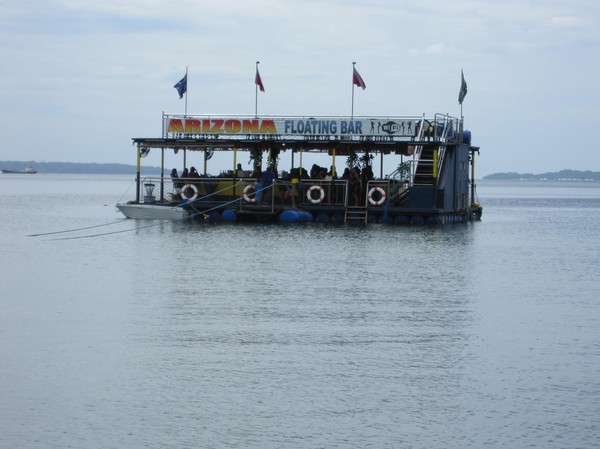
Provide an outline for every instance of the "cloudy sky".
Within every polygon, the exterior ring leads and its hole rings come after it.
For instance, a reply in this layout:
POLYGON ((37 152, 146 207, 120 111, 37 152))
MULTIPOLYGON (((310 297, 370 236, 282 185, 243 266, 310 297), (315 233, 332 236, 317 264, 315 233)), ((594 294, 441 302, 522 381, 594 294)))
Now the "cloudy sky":
POLYGON ((355 90, 355 116, 461 114, 457 99, 462 68, 469 88, 463 107, 466 128, 472 130, 473 144, 481 147, 478 175, 507 171, 540 173, 565 168, 600 171, 600 146, 594 139, 600 123, 600 3, 596 0, 518 0, 318 0, 176 0, 3 0, 0 4, 0 133, 0 160, 135 163, 131 137, 160 137, 162 112, 183 113, 184 107, 173 86, 189 68, 188 112, 198 114, 253 114, 255 105, 254 64, 258 59, 266 92, 258 95, 258 115, 350 115, 352 60, 367 84, 366 90, 355 90))

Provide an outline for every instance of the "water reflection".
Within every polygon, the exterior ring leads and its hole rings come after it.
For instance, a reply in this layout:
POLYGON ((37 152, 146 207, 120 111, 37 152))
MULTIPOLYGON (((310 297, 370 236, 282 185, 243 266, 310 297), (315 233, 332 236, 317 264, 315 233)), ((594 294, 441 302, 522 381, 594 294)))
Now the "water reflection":
MULTIPOLYGON (((62 241, 24 236, 43 230, 71 229, 116 220, 103 195, 69 194, 72 184, 55 186, 54 178, 44 183, 45 195, 23 199, 18 186, 1 192, 0 240, 2 272, 0 373, 2 442, 11 447, 61 446, 118 447, 201 447, 465 447, 534 445, 588 447, 596 436, 598 325, 598 223, 600 209, 578 191, 572 201, 547 201, 549 194, 479 190, 489 199, 482 222, 431 227, 300 225, 241 225, 128 221, 118 225, 133 231, 96 238, 62 241)), ((81 192, 104 190, 107 182, 90 183, 81 192)))

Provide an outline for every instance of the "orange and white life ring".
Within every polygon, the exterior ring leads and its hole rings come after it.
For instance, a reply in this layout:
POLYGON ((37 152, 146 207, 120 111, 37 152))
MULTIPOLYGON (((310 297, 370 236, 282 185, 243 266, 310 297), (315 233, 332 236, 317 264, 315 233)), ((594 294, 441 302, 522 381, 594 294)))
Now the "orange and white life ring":
POLYGON ((251 197, 249 196, 249 192, 252 188, 256 192, 256 188, 255 184, 249 184, 244 188, 243 193, 243 197, 245 201, 252 203, 256 202, 256 197, 251 197))
POLYGON ((322 187, 318 185, 313 185, 308 189, 307 194, 307 198, 310 202, 314 204, 318 204, 322 202, 325 196, 325 193, 322 187), (314 191, 319 191, 319 197, 317 198, 313 198, 312 193, 314 191))
POLYGON ((192 202, 196 200, 198 196, 198 189, 195 185, 191 184, 185 184, 180 190, 180 194, 182 199, 192 202), (192 196, 187 198, 186 193, 188 189, 190 189, 194 192, 192 196))
POLYGON ((373 187, 368 193, 368 199, 371 204, 376 206, 380 205, 384 203, 386 199, 386 194, 384 190, 380 187, 373 187), (380 196, 380 200, 375 200, 373 197, 373 192, 379 192, 380 196))

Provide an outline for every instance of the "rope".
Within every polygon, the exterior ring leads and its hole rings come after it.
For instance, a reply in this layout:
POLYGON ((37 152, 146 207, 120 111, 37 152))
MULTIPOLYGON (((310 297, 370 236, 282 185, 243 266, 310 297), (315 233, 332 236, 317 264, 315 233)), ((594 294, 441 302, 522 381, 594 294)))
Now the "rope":
MULTIPOLYGON (((53 240, 71 240, 89 238, 104 236, 135 231, 162 225, 167 221, 175 221, 173 220, 161 220, 157 223, 155 223, 144 226, 140 226, 128 229, 82 236, 67 237, 52 239, 53 240)), ((217 206, 202 211, 198 211, 183 218, 180 220, 182 221, 191 219, 199 215, 203 215, 212 211, 219 209, 223 207, 243 200, 243 196, 225 203, 221 203, 217 206)), ((82 228, 64 231, 60 231, 51 233, 39 234, 31 235, 35 236, 49 235, 76 231, 90 229, 97 227, 110 225, 111 224, 127 222, 127 219, 123 219, 118 222, 110 223, 102 225, 92 226, 86 228, 82 228)), ((229 189, 229 188, 201 197, 205 198, 223 191, 229 189)), ((258 192, 262 191, 272 186, 267 186, 255 191, 258 192)), ((182 203, 182 205, 187 204, 189 205, 199 200, 197 199, 192 202, 182 203)))
POLYGON ((30 234, 26 236, 30 237, 34 237, 52 235, 66 233, 79 231, 91 229, 101 227, 107 226, 120 223, 126 222, 128 220, 125 218, 118 221, 114 222, 97 225, 85 227, 66 230, 58 231, 44 233, 30 234))
POLYGON ((230 189, 230 188, 234 188, 243 183, 240 181, 230 187, 226 187, 218 191, 212 192, 214 193, 206 194, 205 196, 194 199, 196 200, 190 201, 183 201, 183 202, 179 204, 179 206, 192 204, 192 203, 209 198, 210 197, 217 194, 230 189))
MULTIPOLYGON (((42 233, 32 234, 27 235, 27 237, 36 237, 43 236, 60 234, 65 233, 74 232, 112 225, 121 223, 127 221, 127 219, 121 219, 118 221, 103 224, 85 227, 58 231, 42 233)), ((121 202, 122 198, 126 195, 134 184, 135 180, 129 184, 129 185, 125 191, 121 196, 117 203, 121 202)))
POLYGON ((73 240, 77 239, 90 238, 115 234, 129 232, 152 227, 164 224, 164 222, 172 220, 162 220, 158 223, 154 223, 150 225, 143 226, 122 230, 109 232, 105 233, 96 234, 81 236, 69 237, 50 239, 55 241, 60 240, 73 240))
POLYGON ((134 179, 129 185, 125 191, 121 196, 117 202, 118 203, 120 203, 125 195, 126 195, 134 184, 135 184, 136 180, 134 179))

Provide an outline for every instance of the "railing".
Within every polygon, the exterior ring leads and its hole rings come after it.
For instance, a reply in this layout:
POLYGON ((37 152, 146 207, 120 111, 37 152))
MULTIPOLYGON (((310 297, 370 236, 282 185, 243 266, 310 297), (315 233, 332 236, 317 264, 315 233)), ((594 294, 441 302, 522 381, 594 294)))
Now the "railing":
MULTIPOLYGON (((420 166, 418 173, 427 179, 430 173, 433 178, 435 168, 437 172, 436 175, 440 173, 444 163, 446 148, 445 144, 457 140, 460 122, 459 119, 451 117, 446 114, 435 114, 433 121, 427 120, 424 115, 419 123, 416 140, 421 142, 428 140, 441 143, 437 149, 437 161, 433 153, 430 158, 423 158, 423 146, 418 144, 415 148, 414 159, 417 165, 412 172, 413 175, 410 181, 410 185, 414 185, 418 166, 420 166)), ((439 175, 433 182, 439 183, 439 175)), ((423 185, 431 185, 428 179, 423 185)), ((428 150, 427 154, 429 157, 430 153, 428 150)))
POLYGON ((412 181, 414 178, 415 169, 417 165, 417 160, 411 159, 400 164, 396 170, 390 174, 389 178, 390 182, 388 195, 390 199, 388 201, 392 202, 407 193, 408 188, 412 186, 412 181))
POLYGON ((300 179, 296 181, 277 179, 269 186, 264 186, 254 178, 176 178, 176 179, 153 177, 142 178, 141 182, 144 194, 143 203, 169 202, 178 203, 186 201, 195 207, 218 206, 223 203, 229 203, 231 207, 241 210, 257 206, 268 206, 274 211, 276 207, 314 208, 381 206, 392 203, 407 192, 416 162, 411 160, 401 164, 395 172, 386 179, 375 179, 362 183, 355 199, 353 187, 345 180, 300 179))
POLYGON ((391 182, 388 178, 388 180, 368 180, 365 191, 366 197, 366 206, 381 206, 388 202, 389 202, 390 190, 390 186, 391 182))
MULTIPOLYGON (((456 139, 459 125, 458 119, 452 118, 449 115, 435 114, 436 129, 436 133, 439 133, 439 142, 446 143, 456 139)), ((440 173, 444 162, 446 147, 445 145, 440 145, 438 152, 438 158, 437 162, 438 168, 438 173, 440 173)), ((436 181, 439 185, 440 180, 439 175, 436 181)))
POLYGON ((240 198, 240 207, 259 204, 263 205, 288 204, 293 206, 305 204, 318 205, 346 205, 348 201, 348 182, 344 180, 325 180, 303 179, 296 182, 287 180, 275 179, 271 186, 264 186, 254 178, 174 178, 145 177, 140 181, 143 189, 143 202, 148 203, 160 201, 168 201, 179 202, 187 200, 191 202, 202 201, 221 201, 225 199, 240 198))
POLYGON ((301 205, 322 206, 342 205, 345 206, 348 204, 348 182, 345 180, 335 180, 301 179, 296 186, 301 205))
POLYGON ((144 193, 143 202, 168 201, 177 201, 204 198, 209 198, 215 196, 240 196, 247 184, 254 182, 254 179, 212 178, 197 177, 193 178, 145 177, 141 181, 141 185, 144 193))
MULTIPOLYGON (((413 158, 415 162, 414 170, 411 171, 410 186, 414 185, 415 179, 415 175, 419 164, 423 165, 422 164, 421 157, 423 146, 421 145, 416 145, 414 153, 413 158)), ((431 124, 424 116, 419 123, 418 127, 417 140, 422 142, 426 137, 430 131, 431 124)))

